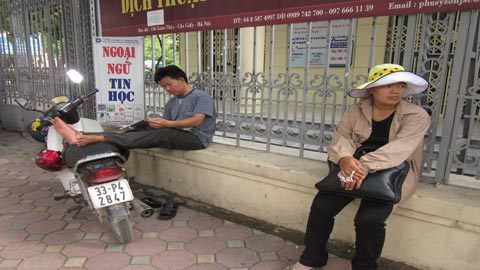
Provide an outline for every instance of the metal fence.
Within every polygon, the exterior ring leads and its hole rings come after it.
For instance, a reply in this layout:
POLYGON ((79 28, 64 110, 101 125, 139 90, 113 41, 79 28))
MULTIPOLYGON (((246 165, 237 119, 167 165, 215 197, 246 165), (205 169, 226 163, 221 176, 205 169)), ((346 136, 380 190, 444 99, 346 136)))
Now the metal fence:
MULTIPOLYGON (((480 71, 479 10, 464 12, 352 19, 341 22, 331 21, 304 24, 300 30, 296 24, 234 29, 226 29, 145 37, 148 44, 162 43, 160 53, 152 52, 150 61, 162 65, 173 63, 181 66, 187 73, 192 84, 211 93, 217 108, 217 137, 239 146, 254 146, 266 151, 286 151, 302 157, 309 158, 325 151, 333 136, 333 129, 348 106, 356 101, 346 95, 349 88, 365 81, 369 67, 382 62, 399 63, 431 82, 428 91, 409 100, 426 108, 432 118, 432 125, 426 137, 424 164, 424 180, 480 188, 480 118, 480 71)), ((35 98, 40 106, 44 106, 50 98, 58 94, 88 91, 94 84, 91 38, 96 29, 94 1, 67 0, 37 1, 16 0, 12 1, 0 1, 0 91, 2 104, 11 104, 14 97, 27 94, 35 98), (70 66, 79 69, 87 76, 88 84, 76 89, 67 84, 63 74, 70 66)), ((152 69, 145 72, 146 112, 161 113, 168 97, 152 80, 152 69)), ((94 115, 94 107, 88 107, 84 114, 94 115)))

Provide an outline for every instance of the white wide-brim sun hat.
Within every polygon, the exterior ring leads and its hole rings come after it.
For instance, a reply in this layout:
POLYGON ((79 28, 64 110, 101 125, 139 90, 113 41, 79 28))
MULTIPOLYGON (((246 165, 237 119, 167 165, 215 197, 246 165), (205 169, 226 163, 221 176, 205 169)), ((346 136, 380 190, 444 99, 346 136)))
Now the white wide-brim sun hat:
POLYGON ((416 94, 420 93, 427 89, 428 85, 427 81, 421 77, 413 73, 406 71, 402 66, 395 64, 383 64, 372 67, 369 73, 367 82, 357 87, 350 90, 349 95, 356 98, 364 98, 370 96, 368 89, 379 86, 382 86, 401 82, 406 83, 407 87, 405 94, 405 96, 416 94))

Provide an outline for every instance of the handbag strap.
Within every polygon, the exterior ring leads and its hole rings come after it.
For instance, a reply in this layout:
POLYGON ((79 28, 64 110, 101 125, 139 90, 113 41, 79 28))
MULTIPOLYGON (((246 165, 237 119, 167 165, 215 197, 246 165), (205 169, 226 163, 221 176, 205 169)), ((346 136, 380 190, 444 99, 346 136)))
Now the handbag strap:
POLYGON ((354 154, 353 155, 354 158, 359 159, 364 155, 370 152, 372 152, 378 149, 380 147, 373 145, 362 145, 356 149, 354 154))

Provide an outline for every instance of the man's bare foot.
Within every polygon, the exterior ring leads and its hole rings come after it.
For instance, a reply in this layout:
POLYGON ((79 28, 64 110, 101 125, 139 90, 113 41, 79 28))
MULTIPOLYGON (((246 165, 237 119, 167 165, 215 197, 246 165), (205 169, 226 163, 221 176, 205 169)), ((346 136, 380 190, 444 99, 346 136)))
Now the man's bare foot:
POLYGON ((78 131, 77 131, 67 124, 61 119, 59 117, 55 117, 52 121, 53 126, 56 131, 70 144, 76 144, 78 143, 77 139, 77 135, 82 133, 78 131))
POLYGON ((77 146, 81 147, 90 144, 98 142, 102 142, 105 141, 105 137, 102 135, 86 135, 79 133, 81 134, 77 134, 76 138, 77 142, 77 146))

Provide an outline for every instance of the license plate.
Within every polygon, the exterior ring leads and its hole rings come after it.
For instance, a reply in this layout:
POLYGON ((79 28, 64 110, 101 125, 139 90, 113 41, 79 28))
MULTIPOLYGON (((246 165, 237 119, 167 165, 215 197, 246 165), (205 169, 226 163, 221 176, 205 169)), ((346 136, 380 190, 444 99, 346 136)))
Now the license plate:
POLYGON ((126 179, 122 179, 120 180, 114 181, 99 185, 92 186, 88 187, 88 191, 94 208, 97 209, 124 202, 129 201, 134 199, 132 192, 126 179))

